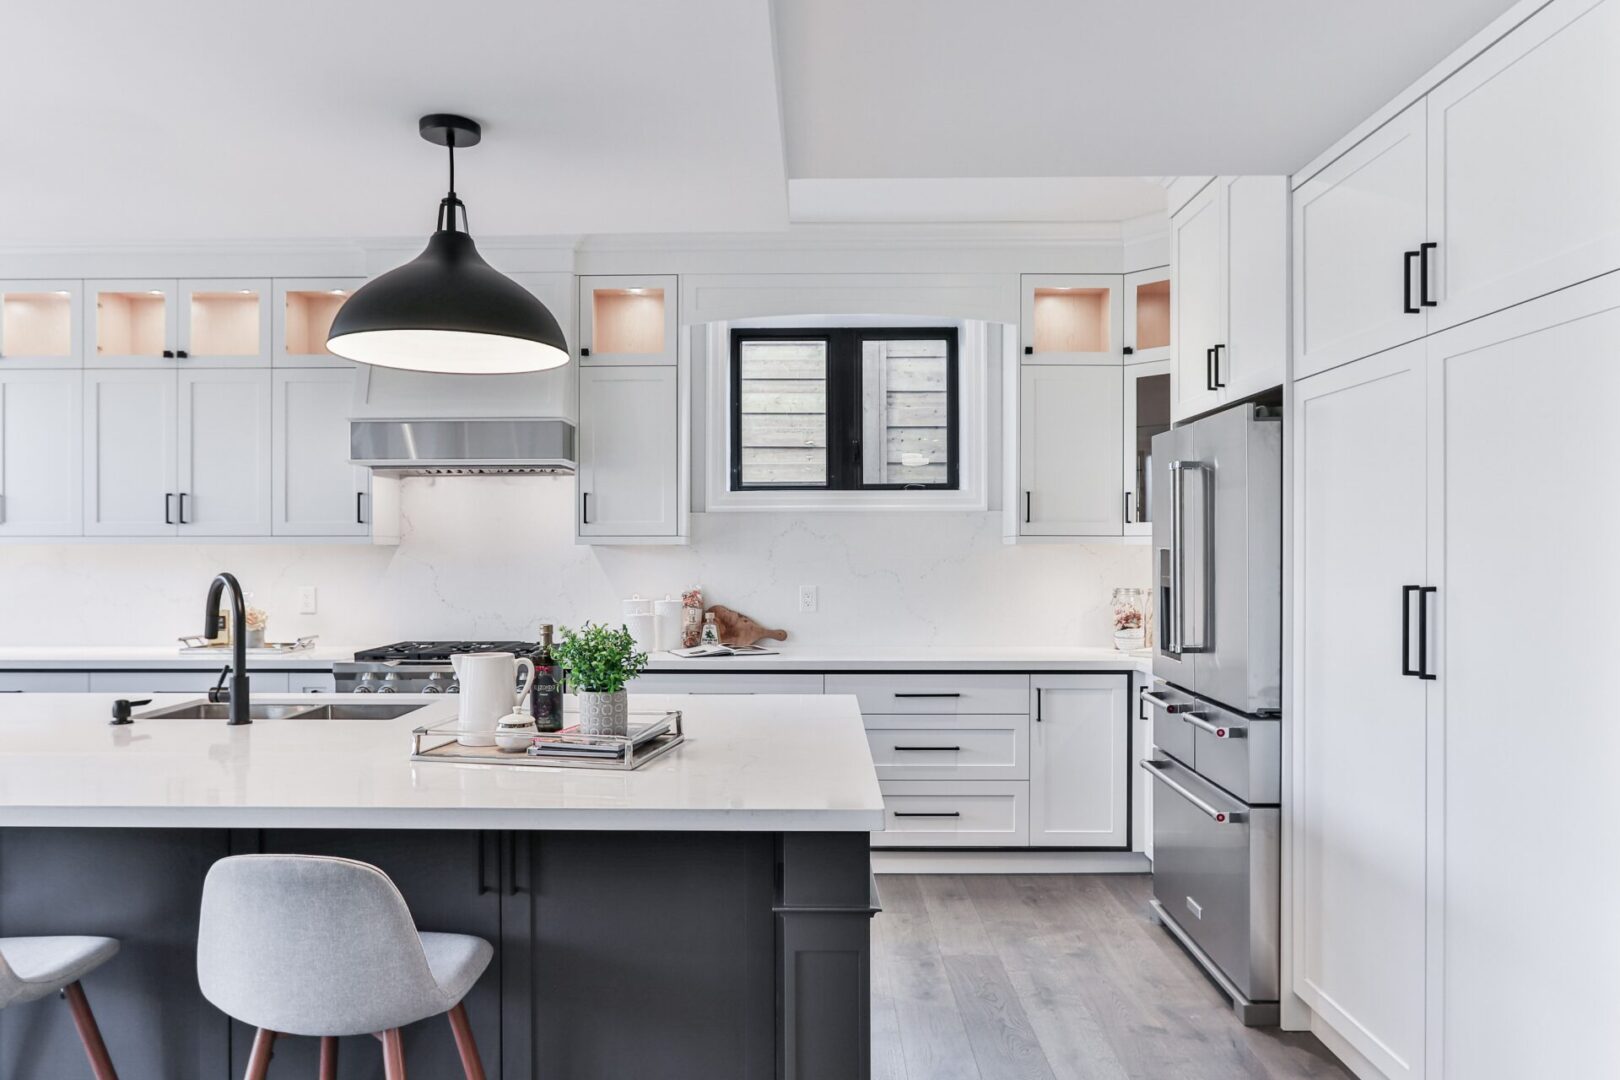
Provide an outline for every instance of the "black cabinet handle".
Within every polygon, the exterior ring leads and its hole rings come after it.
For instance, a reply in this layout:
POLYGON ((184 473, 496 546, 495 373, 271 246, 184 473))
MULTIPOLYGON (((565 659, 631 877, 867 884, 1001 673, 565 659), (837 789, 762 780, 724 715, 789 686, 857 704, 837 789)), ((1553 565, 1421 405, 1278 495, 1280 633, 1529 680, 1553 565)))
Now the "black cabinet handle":
POLYGON ((1135 349, 1131 346, 1125 346, 1122 351, 1123 355, 1134 355, 1135 349))
POLYGON ((172 525, 176 523, 173 520, 172 513, 173 493, 165 493, 165 524, 172 525))
POLYGON ((1437 242, 1422 242, 1419 249, 1419 304, 1423 307, 1432 307, 1437 306, 1437 301, 1430 298, 1429 291, 1429 252, 1437 248, 1437 242))
POLYGON ((500 861, 499 850, 495 846, 498 842, 499 834, 481 830, 478 835, 477 872, 477 895, 485 895, 499 890, 499 871, 500 861), (491 882, 491 871, 495 871, 491 882))
POLYGON ((589 492, 582 492, 581 497, 581 520, 582 524, 590 524, 589 509, 589 492))
POLYGON ((1403 262, 1403 311, 1407 314, 1420 314, 1420 309, 1413 305, 1411 283, 1413 261, 1419 258, 1419 251, 1409 251, 1404 253, 1403 262))
POLYGON ((181 492, 178 496, 179 524, 187 524, 186 511, 186 501, 187 493, 181 492))
POLYGON ((1041 688, 1036 688, 1035 692, 1036 698, 1035 722, 1043 722, 1042 708, 1043 702, 1043 693, 1041 688))
POLYGON ((956 699, 962 696, 960 692, 896 692, 892 695, 898 699, 918 699, 943 698, 956 699))
POLYGON ((580 352, 580 357, 588 357, 591 355, 589 347, 581 347, 580 352))
POLYGON ((960 751, 960 746, 919 746, 897 745, 892 748, 896 751, 916 752, 937 751, 960 751))
POLYGON ((1206 389, 1210 391, 1216 390, 1213 368, 1214 362, 1214 349, 1210 348, 1206 350, 1206 389))
POLYGON ((1212 348, 1213 358, 1213 375, 1214 389, 1219 389, 1224 388, 1227 384, 1220 378, 1220 369, 1221 350, 1225 348, 1224 344, 1217 344, 1212 348))
POLYGON ((958 811, 946 812, 907 812, 895 811, 893 816, 897 818, 958 818, 962 815, 958 811))
POLYGON ((189 357, 187 350, 178 350, 174 353, 177 358, 184 359, 189 357))
POLYGON ((356 491, 355 518, 357 524, 365 524, 363 513, 363 508, 364 492, 356 491))
POLYGON ((1025 493, 1025 524, 1031 523, 1032 507, 1032 492, 1026 489, 1025 493))
POLYGON ((164 349, 161 354, 163 358, 175 358, 175 354, 173 350, 164 349))
POLYGON ((1023 349, 1024 355, 1033 355, 1034 351, 1033 346, 1029 345, 1025 345, 1023 349))
POLYGON ((1429 671, 1427 661, 1428 621, 1428 609, 1427 596, 1437 592, 1437 587, 1429 586, 1418 587, 1418 667, 1417 676, 1420 680, 1431 681, 1438 677, 1429 671))
POLYGON ((1131 524, 1131 497, 1132 493, 1128 491, 1123 492, 1124 500, 1124 524, 1131 524))
POLYGON ((1401 671, 1402 676, 1417 676, 1421 673, 1409 664, 1411 636, 1411 595, 1421 587, 1414 585, 1403 585, 1401 589, 1402 616, 1401 671))

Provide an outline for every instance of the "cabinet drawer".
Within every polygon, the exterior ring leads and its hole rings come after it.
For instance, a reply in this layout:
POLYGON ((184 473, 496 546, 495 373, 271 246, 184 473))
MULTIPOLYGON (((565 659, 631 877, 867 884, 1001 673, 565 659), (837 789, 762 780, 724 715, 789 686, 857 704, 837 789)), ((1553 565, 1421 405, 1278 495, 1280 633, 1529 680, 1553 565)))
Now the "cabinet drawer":
POLYGON ((42 692, 86 692, 89 688, 89 676, 86 672, 64 671, 48 672, 0 672, 0 693, 23 692, 37 693, 42 692))
POLYGON ((966 782, 886 781, 879 783, 885 802, 885 833, 873 833, 872 842, 877 847, 1023 847, 1028 843, 1028 783, 1015 781, 970 781, 966 782))
MULTIPOLYGON (((220 677, 217 669, 208 668, 196 670, 112 671, 91 672, 88 686, 91 692, 138 693, 203 693, 214 687, 220 677)), ((254 694, 285 694, 288 689, 287 675, 283 673, 254 672, 249 664, 250 691, 254 694)))
POLYGON ((647 672, 631 681, 627 687, 631 692, 644 693, 736 694, 821 694, 823 678, 819 674, 713 673, 671 673, 647 672))
POLYGON ((855 694, 863 714, 1029 714, 1029 681, 1027 675, 827 675, 824 690, 829 694, 855 694))
POLYGON ((978 715, 964 717, 874 715, 866 718, 867 735, 879 780, 1024 780, 1028 778, 1028 716, 978 715))

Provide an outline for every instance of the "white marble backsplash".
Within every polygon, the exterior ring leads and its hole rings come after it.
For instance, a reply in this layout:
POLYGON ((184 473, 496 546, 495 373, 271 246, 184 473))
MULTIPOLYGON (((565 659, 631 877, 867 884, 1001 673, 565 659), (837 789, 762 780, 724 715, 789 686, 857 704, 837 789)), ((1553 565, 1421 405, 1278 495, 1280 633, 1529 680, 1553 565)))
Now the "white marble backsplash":
POLYGON ((318 633, 325 644, 371 645, 409 637, 532 638, 540 620, 567 625, 619 617, 619 599, 635 594, 661 597, 701 583, 709 603, 723 603, 791 634, 789 645, 1109 645, 1113 587, 1148 584, 1150 555, 1146 545, 1005 545, 998 513, 714 513, 693 515, 689 546, 579 547, 571 540, 571 478, 412 478, 403 483, 404 536, 400 546, 91 543, 0 546, 0 645, 104 644, 152 646, 201 631, 204 594, 213 573, 229 569, 240 578, 254 605, 268 610, 271 640, 318 633), (297 615, 297 589, 310 584, 318 589, 318 614, 297 615), (819 586, 819 611, 797 612, 798 586, 819 586))

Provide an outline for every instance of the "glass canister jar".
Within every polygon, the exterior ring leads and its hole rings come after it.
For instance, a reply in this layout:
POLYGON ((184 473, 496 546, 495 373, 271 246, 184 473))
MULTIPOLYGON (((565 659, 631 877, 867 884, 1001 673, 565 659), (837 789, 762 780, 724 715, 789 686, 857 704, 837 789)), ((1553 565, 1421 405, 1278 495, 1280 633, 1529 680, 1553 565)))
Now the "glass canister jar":
POLYGON ((1136 587, 1119 587, 1114 590, 1112 596, 1113 628, 1113 639, 1116 649, 1123 651, 1137 650, 1145 647, 1149 616, 1148 607, 1148 590, 1136 587))

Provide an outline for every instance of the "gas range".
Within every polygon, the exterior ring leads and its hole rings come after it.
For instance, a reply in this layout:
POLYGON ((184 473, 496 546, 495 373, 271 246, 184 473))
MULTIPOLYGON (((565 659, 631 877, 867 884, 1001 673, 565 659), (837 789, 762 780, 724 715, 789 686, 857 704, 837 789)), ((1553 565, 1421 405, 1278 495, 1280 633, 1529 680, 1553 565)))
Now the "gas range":
POLYGON ((532 655, 539 647, 535 642, 509 641, 406 641, 358 652, 353 661, 336 663, 333 668, 337 691, 360 693, 454 693, 459 691, 450 659, 455 654, 489 652, 510 652, 518 656, 532 655))

